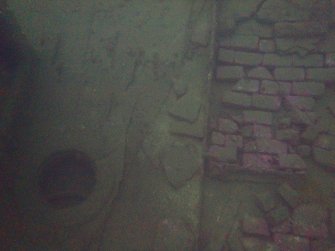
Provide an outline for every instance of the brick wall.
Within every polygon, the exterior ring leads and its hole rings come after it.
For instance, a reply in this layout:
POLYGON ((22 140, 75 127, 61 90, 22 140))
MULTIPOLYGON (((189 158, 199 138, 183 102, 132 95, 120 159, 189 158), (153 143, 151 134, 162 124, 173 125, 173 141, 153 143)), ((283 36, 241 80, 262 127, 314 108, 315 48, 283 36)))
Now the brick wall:
POLYGON ((291 1, 279 1, 269 0, 265 1, 249 0, 242 7, 232 1, 223 1, 218 15, 219 22, 217 42, 218 46, 217 52, 216 79, 213 88, 217 97, 212 103, 220 112, 212 116, 208 149, 210 173, 217 175, 226 170, 237 170, 266 173, 286 173, 303 174, 306 169, 305 160, 309 159, 330 169, 335 161, 334 143, 335 126, 335 102, 333 96, 335 80, 335 38, 334 19, 331 14, 335 6, 326 1, 306 1, 312 4, 300 5, 291 1))

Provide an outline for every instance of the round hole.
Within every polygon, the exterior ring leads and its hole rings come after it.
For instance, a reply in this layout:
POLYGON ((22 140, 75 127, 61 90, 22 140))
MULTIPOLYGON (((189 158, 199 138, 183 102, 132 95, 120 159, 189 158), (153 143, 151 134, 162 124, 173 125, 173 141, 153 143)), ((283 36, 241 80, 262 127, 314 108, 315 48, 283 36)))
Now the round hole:
POLYGON ((96 177, 95 168, 92 160, 83 152, 75 150, 57 152, 52 154, 42 163, 41 170, 38 182, 39 193, 44 201, 54 208, 61 209, 78 205, 85 201, 92 192, 96 184, 96 177))

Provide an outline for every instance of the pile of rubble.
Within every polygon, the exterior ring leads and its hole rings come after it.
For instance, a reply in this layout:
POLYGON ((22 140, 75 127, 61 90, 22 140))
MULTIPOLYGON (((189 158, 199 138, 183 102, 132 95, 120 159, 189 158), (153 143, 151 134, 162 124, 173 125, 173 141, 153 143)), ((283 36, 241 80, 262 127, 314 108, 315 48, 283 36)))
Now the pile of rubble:
POLYGON ((319 204, 308 202, 304 202, 301 195, 289 185, 285 183, 278 188, 278 198, 266 193, 260 195, 256 195, 256 202, 262 214, 255 216, 246 215, 241 221, 240 227, 242 232, 241 244, 247 251, 262 250, 276 250, 295 251, 299 250, 312 251, 331 251, 335 250, 330 241, 334 232, 334 214, 329 212, 328 210, 319 204))

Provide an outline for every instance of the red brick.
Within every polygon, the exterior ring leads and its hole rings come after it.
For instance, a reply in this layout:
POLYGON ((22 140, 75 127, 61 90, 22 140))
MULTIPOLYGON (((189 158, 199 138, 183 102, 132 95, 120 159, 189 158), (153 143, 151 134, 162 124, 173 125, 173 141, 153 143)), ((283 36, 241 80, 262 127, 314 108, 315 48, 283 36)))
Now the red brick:
POLYGON ((262 138, 271 138, 272 136, 272 131, 270 127, 268 126, 259 125, 255 124, 256 125, 249 125, 242 128, 242 130, 243 136, 247 137, 262 138))
POLYGON ((223 118, 219 118, 218 121, 218 129, 220 132, 227 133, 236 133, 238 130, 239 129, 237 123, 232 120, 223 118))
POLYGON ((322 82, 294 82, 292 85, 292 93, 293 95, 306 96, 319 96, 325 93, 325 84, 322 82))
POLYGON ((231 146, 223 147, 214 145, 210 147, 208 151, 208 156, 212 158, 212 159, 216 161, 235 162, 237 161, 237 148, 235 147, 229 147, 231 146))
POLYGON ((264 67, 259 66, 259 67, 254 68, 249 71, 247 75, 248 75, 249 78, 256 79, 273 79, 273 77, 271 73, 264 67))
POLYGON ((294 111, 295 110, 311 110, 314 108, 315 102, 314 98, 310 97, 294 96, 289 96, 285 97, 285 102, 290 109, 294 111))
POLYGON ((234 49, 242 49, 253 50, 257 50, 258 48, 259 39, 258 36, 248 35, 236 35, 238 34, 231 36, 225 36, 220 42, 220 46, 222 47, 234 49))
POLYGON ((273 139, 262 138, 258 138, 258 139, 252 141, 245 144, 244 151, 247 152, 256 152, 260 153, 277 154, 283 154, 287 153, 287 144, 283 142, 273 139))
POLYGON ((238 135, 231 135, 227 134, 226 136, 225 134, 225 145, 228 146, 233 146, 239 148, 241 148, 243 145, 243 140, 242 136, 238 135))
POLYGON ((258 94, 254 94, 252 97, 252 106, 258 109, 273 111, 277 111, 280 109, 281 105, 281 100, 280 98, 276 96, 264 95, 258 94))
POLYGON ((262 52, 274 52, 276 48, 275 47, 275 42, 271 39, 261 39, 259 42, 259 50, 262 52))
POLYGON ((279 156, 279 164, 281 168, 296 170, 302 170, 302 171, 306 169, 306 165, 304 161, 299 155, 295 154, 283 154, 279 156))
POLYGON ((288 55, 283 56, 276 54, 272 53, 268 53, 264 55, 263 60, 263 65, 270 66, 291 66, 292 64, 292 56, 288 55))
POLYGON ((268 112, 254 110, 250 110, 248 111, 243 111, 243 119, 244 123, 259 124, 271 125, 273 121, 273 118, 272 113, 268 112))
POLYGON ((249 234, 265 236, 270 236, 268 225, 265 219, 263 218, 249 216, 245 216, 242 222, 242 228, 245 233, 249 234))
POLYGON ((308 55, 303 57, 296 55, 293 56, 293 65, 296 66, 313 67, 318 67, 323 66, 324 60, 323 56, 319 54, 314 54, 312 55, 308 55))
POLYGON ((215 145, 225 145, 225 138, 223 134, 218 132, 212 132, 211 137, 211 143, 215 145))
POLYGON ((274 32, 275 36, 280 37, 290 37, 288 38, 297 37, 303 37, 320 36, 326 33, 326 29, 324 28, 320 22, 314 21, 300 21, 292 22, 285 21, 281 22, 277 22, 274 26, 274 32))
POLYGON ((251 96, 247 94, 234 92, 225 92, 222 97, 222 103, 228 105, 240 106, 245 107, 251 107, 251 96))
POLYGON ((276 165, 274 165, 275 161, 274 157, 271 155, 265 154, 249 153, 245 153, 244 152, 242 161, 244 169, 251 170, 260 172, 264 171, 269 172, 267 171, 272 171, 276 169, 276 165))
POLYGON ((217 68, 216 75, 216 79, 219 80, 237 80, 243 78, 245 75, 243 67, 239 66, 220 66, 217 68))
POLYGON ((263 80, 261 84, 260 91, 260 93, 270 95, 278 95, 279 93, 279 85, 277 81, 267 80, 263 80))
POLYGON ((306 79, 310 80, 321 81, 334 81, 335 79, 335 67, 331 67, 327 68, 313 68, 307 69, 306 75, 306 79))
POLYGON ((232 89, 233 91, 249 93, 256 93, 259 91, 259 87, 260 83, 259 80, 253 80, 245 79, 241 79, 234 85, 232 89))
POLYGON ((275 78, 277 80, 291 81, 295 81, 304 80, 305 76, 305 72, 303 68, 302 68, 283 67, 279 68, 276 68, 274 72, 275 78))

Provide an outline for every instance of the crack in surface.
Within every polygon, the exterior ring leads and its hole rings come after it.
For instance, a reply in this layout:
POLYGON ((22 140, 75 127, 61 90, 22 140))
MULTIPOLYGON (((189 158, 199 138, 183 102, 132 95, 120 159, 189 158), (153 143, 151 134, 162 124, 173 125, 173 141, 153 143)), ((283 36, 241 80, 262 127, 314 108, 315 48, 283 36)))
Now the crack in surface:
POLYGON ((144 51, 140 50, 136 52, 135 58, 134 62, 133 67, 130 78, 125 88, 126 91, 133 85, 136 79, 136 76, 138 68, 143 64, 144 51))
MULTIPOLYGON (((128 144, 128 136, 130 127, 133 121, 133 119, 135 111, 137 104, 137 100, 136 100, 133 105, 130 116, 127 123, 125 135, 124 140, 125 141, 123 157, 124 161, 123 160, 123 165, 121 178, 117 187, 117 191, 115 196, 110 202, 109 210, 107 210, 105 218, 102 225, 101 235, 98 247, 98 250, 102 250, 103 246, 103 241, 106 230, 108 225, 108 221, 112 214, 114 209, 113 204, 119 199, 121 195, 120 193, 120 189, 123 185, 125 182, 125 177, 126 175, 128 162, 125 161, 129 158, 127 158, 128 144)), ((110 152, 107 156, 111 154, 110 152)))

